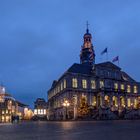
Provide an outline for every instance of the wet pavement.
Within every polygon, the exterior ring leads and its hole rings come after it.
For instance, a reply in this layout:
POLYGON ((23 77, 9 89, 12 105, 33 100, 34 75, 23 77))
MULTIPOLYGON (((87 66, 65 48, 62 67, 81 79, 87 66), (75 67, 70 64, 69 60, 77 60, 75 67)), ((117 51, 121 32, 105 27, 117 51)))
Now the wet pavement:
POLYGON ((85 122, 87 121, 77 122, 73 121, 71 122, 23 122, 25 123, 14 124, 0 125, 0 140, 139 140, 140 138, 140 121, 136 120, 138 121, 99 121, 85 122))

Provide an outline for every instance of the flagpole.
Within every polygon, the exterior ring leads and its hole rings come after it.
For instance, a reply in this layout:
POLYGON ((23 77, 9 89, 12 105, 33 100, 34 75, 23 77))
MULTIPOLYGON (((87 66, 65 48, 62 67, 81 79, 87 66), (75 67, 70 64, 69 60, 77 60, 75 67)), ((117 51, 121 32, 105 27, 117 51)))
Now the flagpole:
POLYGON ((108 46, 107 48, 107 54, 106 52, 107 62, 108 60, 108 46))

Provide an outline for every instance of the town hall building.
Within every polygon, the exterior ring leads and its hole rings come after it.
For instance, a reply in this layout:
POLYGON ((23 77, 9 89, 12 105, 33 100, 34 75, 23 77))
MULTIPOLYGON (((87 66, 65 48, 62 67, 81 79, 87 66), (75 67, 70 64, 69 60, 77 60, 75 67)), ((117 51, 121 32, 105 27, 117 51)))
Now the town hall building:
POLYGON ((64 73, 58 80, 54 80, 51 87, 48 92, 48 97, 49 119, 61 120, 68 119, 72 119, 85 118, 87 117, 93 119, 120 119, 140 118, 139 108, 140 110, 140 83, 136 81, 118 66, 109 61, 97 64, 95 62, 95 56, 94 47, 92 44, 92 36, 89 32, 88 27, 86 31, 83 38, 83 44, 81 48, 80 57, 80 64, 75 63, 67 70, 64 73))

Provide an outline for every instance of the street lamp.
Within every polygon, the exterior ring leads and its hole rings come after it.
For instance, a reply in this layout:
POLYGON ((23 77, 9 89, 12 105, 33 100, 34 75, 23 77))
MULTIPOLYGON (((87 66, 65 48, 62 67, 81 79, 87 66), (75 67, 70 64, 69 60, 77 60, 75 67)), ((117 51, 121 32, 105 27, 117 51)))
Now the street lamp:
POLYGON ((63 104, 63 105, 66 109, 66 119, 68 119, 68 116, 67 109, 70 105, 70 104, 66 99, 63 104))

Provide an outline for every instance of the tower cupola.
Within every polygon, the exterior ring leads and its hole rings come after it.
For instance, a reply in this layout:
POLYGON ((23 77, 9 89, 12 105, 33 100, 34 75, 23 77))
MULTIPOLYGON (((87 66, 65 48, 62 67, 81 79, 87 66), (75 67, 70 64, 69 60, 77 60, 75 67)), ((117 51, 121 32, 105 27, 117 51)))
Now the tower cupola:
POLYGON ((83 45, 81 46, 80 61, 81 64, 93 65, 95 62, 95 57, 94 48, 92 44, 92 36, 89 32, 88 25, 89 25, 87 22, 87 26, 86 33, 85 33, 83 38, 84 40, 83 45))

